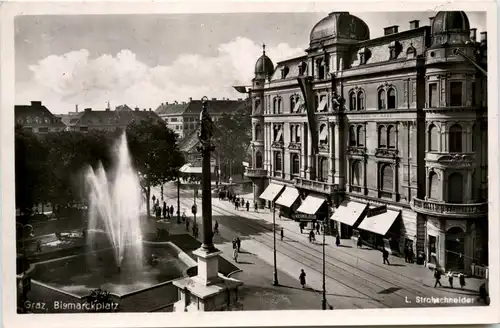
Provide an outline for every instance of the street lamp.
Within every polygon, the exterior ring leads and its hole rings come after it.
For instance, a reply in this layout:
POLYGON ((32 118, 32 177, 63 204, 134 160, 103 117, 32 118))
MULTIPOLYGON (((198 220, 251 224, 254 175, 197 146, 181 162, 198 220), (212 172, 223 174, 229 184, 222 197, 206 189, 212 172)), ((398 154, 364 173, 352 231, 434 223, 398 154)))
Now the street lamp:
POLYGON ((273 284, 274 286, 278 286, 279 285, 278 280, 277 270, 276 251, 276 233, 275 214, 275 203, 273 200, 272 204, 273 212, 273 241, 274 249, 273 247, 274 253, 273 251, 274 261, 274 279, 273 284))
POLYGON ((177 223, 179 224, 181 223, 180 218, 180 175, 178 171, 177 174, 177 223))
POLYGON ((326 310, 327 301, 326 300, 326 280, 325 261, 325 237, 326 233, 325 218, 323 218, 323 241, 322 250, 323 254, 322 263, 323 274, 322 281, 322 287, 323 291, 322 292, 323 296, 322 303, 322 310, 326 310))

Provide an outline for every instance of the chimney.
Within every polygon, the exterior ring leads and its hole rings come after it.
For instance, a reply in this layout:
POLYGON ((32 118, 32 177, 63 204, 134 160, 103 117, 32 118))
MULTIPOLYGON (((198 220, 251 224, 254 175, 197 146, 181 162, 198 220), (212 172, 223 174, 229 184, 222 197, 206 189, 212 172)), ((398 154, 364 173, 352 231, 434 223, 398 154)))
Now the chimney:
POLYGON ((212 101, 216 101, 218 99, 216 98, 212 98, 212 101))
POLYGON ((409 22, 410 24, 410 29, 414 29, 419 28, 419 20, 413 20, 409 22))
POLYGON ((398 27, 399 26, 395 25, 393 26, 392 26, 384 28, 384 35, 389 35, 393 34, 398 33, 398 27))
POLYGON ((152 108, 149 108, 149 111, 152 111, 152 108))
POLYGON ((433 17, 429 17, 429 22, 431 26, 432 26, 434 18, 436 17, 434 15, 433 17))
POLYGON ((139 111, 139 107, 136 106, 135 109, 135 111, 139 111))
POLYGON ((87 112, 91 112, 92 110, 92 108, 85 108, 84 111, 87 112))
POLYGON ((78 104, 76 104, 75 107, 76 112, 77 114, 79 109, 78 108, 78 104))
POLYGON ((476 42, 477 34, 477 28, 471 28, 470 31, 470 38, 472 42, 476 42))
POLYGON ((162 102, 161 105, 162 106, 165 104, 162 102))
POLYGON ((40 107, 42 106, 42 102, 40 101, 31 101, 31 106, 34 107, 40 107))
POLYGON ((168 100, 166 103, 165 101, 165 105, 168 105, 169 104, 168 100))
POLYGON ((146 108, 144 108, 143 111, 146 111, 146 108))
POLYGON ((192 102, 192 97, 189 97, 189 102, 192 102))
POLYGON ((480 40, 482 44, 486 44, 487 42, 487 32, 485 31, 486 32, 481 32, 480 35, 480 40))

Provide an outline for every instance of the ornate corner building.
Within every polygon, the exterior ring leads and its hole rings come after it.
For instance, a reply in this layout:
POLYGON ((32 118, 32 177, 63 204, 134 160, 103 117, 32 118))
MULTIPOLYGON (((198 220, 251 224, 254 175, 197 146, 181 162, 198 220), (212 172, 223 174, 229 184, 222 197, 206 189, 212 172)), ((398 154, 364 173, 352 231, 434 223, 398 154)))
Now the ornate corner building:
POLYGON ((426 261, 453 270, 469 271, 471 264, 487 264, 488 217, 487 170, 487 78, 484 72, 487 57, 486 32, 482 32, 479 42, 465 12, 440 12, 430 20, 430 26, 419 26, 419 21, 412 21, 408 30, 398 32, 398 26, 386 27, 382 37, 370 39, 369 27, 360 19, 346 12, 333 12, 316 24, 310 34, 310 43, 305 55, 280 62, 275 66, 265 53, 257 60, 250 95, 252 102, 252 164, 245 174, 253 181, 255 201, 269 207, 261 197, 265 190, 275 186, 282 214, 294 218, 297 209, 309 206, 307 213, 321 213, 330 218, 330 227, 343 238, 360 238, 376 247, 384 247, 401 254, 410 247, 415 254, 422 254, 426 261), (322 201, 307 205, 308 200, 315 198, 322 201))

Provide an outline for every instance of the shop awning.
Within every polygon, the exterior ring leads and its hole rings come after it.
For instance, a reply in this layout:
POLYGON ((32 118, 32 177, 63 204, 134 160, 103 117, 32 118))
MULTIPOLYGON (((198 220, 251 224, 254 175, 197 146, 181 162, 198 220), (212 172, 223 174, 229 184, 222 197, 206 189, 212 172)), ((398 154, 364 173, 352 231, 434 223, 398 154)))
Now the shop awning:
POLYGON ((394 222, 398 217, 400 215, 400 211, 387 210, 386 212, 373 216, 369 217, 369 216, 365 217, 358 227, 360 229, 376 233, 384 236, 388 231, 394 222))
POLYGON ((275 201, 279 194, 284 188, 284 186, 282 185, 271 183, 270 183, 263 193, 260 196, 260 198, 266 200, 271 201, 275 201))
POLYGON ((330 219, 346 224, 350 226, 353 226, 363 213, 368 206, 369 205, 351 201, 345 201, 337 208, 336 208, 335 212, 330 219))
POLYGON ((299 192, 296 188, 287 186, 281 195, 276 201, 276 204, 281 205, 287 207, 291 207, 294 202, 296 201, 299 196, 299 192))
POLYGON ((182 173, 193 174, 202 174, 202 167, 195 166, 191 166, 193 165, 189 163, 184 165, 178 170, 182 173))
POLYGON ((325 199, 323 198, 318 197, 310 195, 309 195, 297 210, 298 212, 307 214, 311 215, 315 215, 321 206, 325 201, 325 199))

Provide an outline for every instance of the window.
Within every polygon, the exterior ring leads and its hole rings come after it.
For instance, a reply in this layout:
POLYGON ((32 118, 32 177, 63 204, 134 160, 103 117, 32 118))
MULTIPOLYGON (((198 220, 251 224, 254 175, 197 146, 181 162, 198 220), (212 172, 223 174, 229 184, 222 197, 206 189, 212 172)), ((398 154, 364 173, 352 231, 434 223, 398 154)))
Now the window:
POLYGON ((191 123, 189 125, 189 129, 194 129, 195 128, 195 124, 191 123))
POLYGON ((318 79, 323 80, 321 79, 325 79, 325 68, 324 63, 322 59, 318 59, 320 60, 317 60, 318 74, 318 79))
POLYGON ((449 151, 452 152, 462 152, 462 129, 458 124, 454 124, 456 125, 451 126, 449 132, 449 151))
POLYGON ((435 172, 431 171, 429 175, 429 188, 430 186, 429 194, 429 198, 436 200, 439 200, 439 181, 438 176, 435 172))
POLYGON ((378 95, 378 108, 381 109, 385 109, 386 107, 386 95, 385 90, 379 90, 378 95))
POLYGON ((88 127, 80 127, 80 131, 83 132, 88 132, 88 127))
POLYGON ((356 146, 356 139, 355 130, 353 126, 352 125, 349 129, 349 146, 356 146))
POLYGON ((360 147, 364 146, 364 139, 365 139, 364 135, 364 131, 363 126, 362 127, 361 125, 357 127, 357 135, 356 133, 357 139, 357 145, 360 147))
POLYGON ((293 113, 295 109, 296 101, 295 96, 291 96, 293 97, 290 97, 290 112, 292 112, 293 113))
POLYGON ((388 94, 387 101, 387 105, 388 109, 395 109, 396 107, 396 93, 394 88, 390 88, 388 91, 387 96, 388 94))
POLYGON ((255 129, 255 140, 260 140, 264 139, 262 137, 262 130, 260 124, 256 124, 255 129))
POLYGON ((256 168, 262 168, 263 166, 263 162, 262 155, 260 151, 256 151, 255 158, 255 162, 256 168))
POLYGON ((295 138, 296 142, 300 142, 301 140, 301 136, 300 125, 297 125, 295 129, 295 138))
POLYGON ((319 143, 322 145, 327 145, 328 143, 328 131, 327 126, 326 124, 322 124, 320 128, 319 139, 319 143))
POLYGON ((255 106, 254 113, 257 114, 261 114, 261 99, 259 98, 258 97, 255 101, 255 106))
POLYGON ((291 155, 292 171, 292 175, 299 175, 300 169, 300 165, 299 158, 298 154, 293 154, 291 155))
POLYGON ((178 118, 171 118, 171 122, 177 122, 178 120, 178 118))
POLYGON ((275 99, 274 97, 273 102, 273 114, 276 114, 278 109, 277 108, 278 104, 276 103, 278 102, 276 97, 275 99))
POLYGON ((438 151, 439 140, 440 136, 438 129, 434 124, 431 124, 429 128, 428 137, 428 150, 431 151, 438 151))
POLYGON ((286 66, 281 70, 282 78, 283 79, 285 79, 289 72, 289 68, 286 66))
POLYGON ((40 127, 38 130, 39 133, 48 133, 48 127, 40 127))
POLYGON ((430 108, 434 108, 438 107, 438 100, 437 83, 433 83, 429 84, 429 106, 430 108))
POLYGON ((358 94, 357 103, 357 109, 360 110, 364 110, 365 108, 365 97, 364 92, 360 91, 358 94))
POLYGON ((385 148, 387 145, 387 139, 386 141, 387 136, 387 132, 385 126, 380 126, 379 129, 378 134, 379 144, 379 148, 385 148))
POLYGON ((177 124, 175 127, 176 130, 179 130, 179 126, 177 124))
POLYGON ((274 125, 274 136, 273 141, 276 142, 282 142, 282 133, 281 125, 274 125))
POLYGON ((356 108, 356 96, 354 92, 351 92, 349 96, 349 104, 350 104, 349 106, 351 110, 355 110, 356 108))
POLYGON ((327 110, 327 99, 326 95, 321 95, 320 98, 319 104, 317 110, 318 112, 322 112, 326 110, 327 110))
POLYGON ((387 139, 388 148, 396 149, 396 131, 395 127, 391 125, 387 129, 388 141, 387 139))
POLYGON ((396 47, 394 46, 392 47, 390 47, 390 59, 395 59, 397 58, 397 54, 396 47))
POLYGON ((458 82, 454 81, 456 82, 450 82, 450 106, 462 106, 462 82, 458 82))
POLYGON ((295 104, 293 108, 292 107, 293 111, 293 112, 298 113, 300 112, 301 107, 302 103, 299 97, 296 97, 295 102, 295 104))
POLYGON ((277 171, 282 171, 282 157, 281 152, 275 152, 274 170, 277 171))
POLYGON ((277 113, 280 114, 281 114, 282 108, 282 99, 280 98, 278 98, 278 102, 277 100, 278 106, 277 113))
POLYGON ((306 73, 307 69, 307 64, 304 62, 302 62, 299 66, 299 75, 304 75, 306 73))
POLYGON ((351 173, 351 184, 353 185, 360 186, 361 184, 361 168, 360 161, 356 161, 352 164, 351 173))
POLYGON ((393 170, 391 166, 392 165, 387 164, 382 167, 381 174, 381 180, 380 178, 381 183, 381 187, 380 189, 384 191, 393 192, 394 188, 393 183, 393 170))
MULTIPOLYGON (((476 128, 475 123, 472 127, 471 140, 472 147, 472 151, 475 152, 476 150, 476 137, 475 135, 477 131, 476 132, 476 128)), ((475 181, 474 178, 473 181, 475 181)))
POLYGON ((464 189, 463 191, 463 179, 462 174, 461 174, 457 172, 456 173, 452 173, 448 178, 448 202, 451 203, 462 203, 464 189))
POLYGON ((319 175, 320 173, 319 180, 322 181, 327 181, 328 177, 328 159, 325 157, 320 157, 319 160, 319 175))

